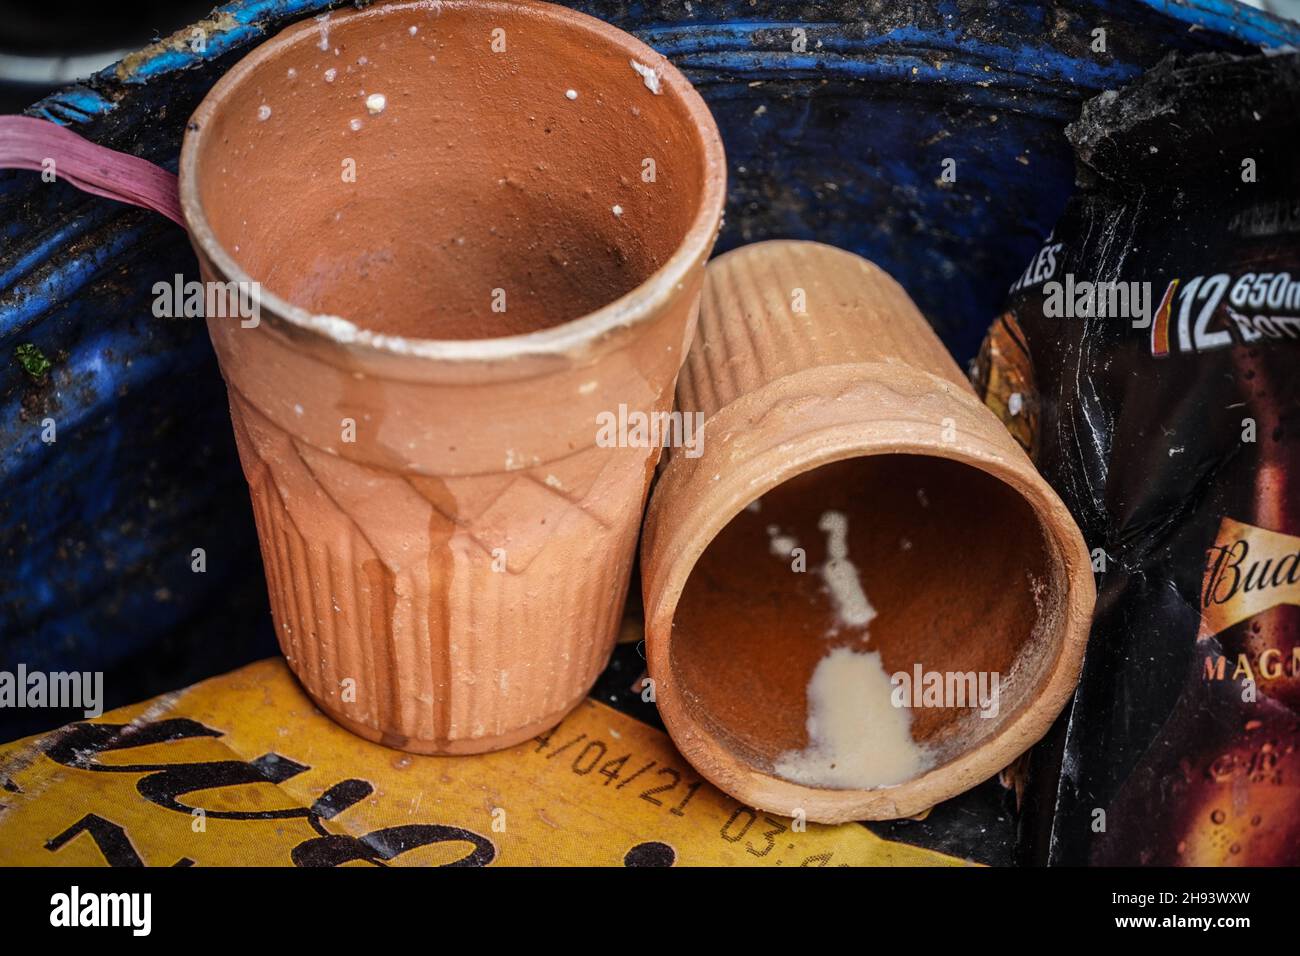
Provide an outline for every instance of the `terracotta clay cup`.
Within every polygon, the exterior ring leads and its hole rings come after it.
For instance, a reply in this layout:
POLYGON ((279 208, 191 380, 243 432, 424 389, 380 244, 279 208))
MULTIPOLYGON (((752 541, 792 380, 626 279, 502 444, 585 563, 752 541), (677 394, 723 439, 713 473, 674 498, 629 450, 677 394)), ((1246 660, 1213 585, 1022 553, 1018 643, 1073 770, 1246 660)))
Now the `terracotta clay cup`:
POLYGON ((252 496, 278 638, 293 670, 321 709, 362 737, 419 753, 470 753, 511 746, 554 724, 582 699, 607 660, 616 636, 657 447, 598 447, 598 416, 605 411, 666 411, 694 327, 705 263, 717 233, 724 197, 724 156, 711 115, 689 83, 661 55, 606 24, 553 4, 445 1, 381 6, 306 20, 260 46, 221 79, 191 118, 179 168, 182 205, 205 281, 260 284, 260 324, 208 316, 209 330, 227 383, 235 435, 252 496))
MULTIPOLYGON (((765 242, 724 254, 708 267, 698 333, 678 384, 678 409, 705 415, 701 455, 670 453, 649 509, 642 549, 648 666, 661 716, 680 751, 703 775, 741 802, 822 823, 912 816, 996 774, 1045 733, 1076 683, 1095 596, 1088 551, 1071 516, 997 418, 979 402, 968 382, 904 291, 885 272, 853 254, 810 242, 765 242), (810 681, 831 648, 846 644, 878 654, 885 673, 1000 674, 1000 706, 995 717, 961 706, 910 707, 910 746, 927 755, 927 768, 890 785, 858 788, 798 782, 776 771, 784 756, 810 747, 810 681), (872 610, 845 627, 823 573, 834 557, 852 563, 872 610), (840 527, 839 545, 825 531, 840 527)), ((840 691, 851 697, 871 690, 853 686, 840 691)))

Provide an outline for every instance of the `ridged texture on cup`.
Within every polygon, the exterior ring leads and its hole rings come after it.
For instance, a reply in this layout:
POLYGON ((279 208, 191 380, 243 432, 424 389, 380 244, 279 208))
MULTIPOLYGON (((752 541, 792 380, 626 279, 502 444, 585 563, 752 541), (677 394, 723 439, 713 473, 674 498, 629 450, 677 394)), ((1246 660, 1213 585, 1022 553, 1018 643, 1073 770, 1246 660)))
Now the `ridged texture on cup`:
POLYGON ((869 261, 837 249, 810 242, 758 243, 711 266, 703 295, 696 344, 689 353, 678 383, 678 408, 703 412, 707 418, 734 400, 794 371, 857 362, 900 361, 945 377, 961 388, 970 389, 961 371, 935 335, 916 335, 917 321, 928 334, 929 328, 904 290, 889 275, 869 261), (824 279, 822 294, 855 306, 848 322, 831 322, 823 310, 807 311, 807 289, 803 289, 811 267, 824 279), (823 267, 829 258, 837 261, 834 270, 823 267), (804 312, 796 309, 800 296, 804 298, 804 312), (902 315, 913 320, 901 323, 893 318, 902 315))
MULTIPOLYGON (((232 419, 254 506, 277 636, 288 661, 316 702, 351 730, 388 746, 422 752, 471 752, 511 745, 554 723, 577 703, 603 667, 615 639, 628 583, 640 508, 601 513, 644 487, 645 463, 633 456, 595 466, 596 481, 566 493, 534 472, 434 481, 372 469, 320 452, 274 426, 232 392, 232 419), (401 500, 401 522, 419 530, 386 529, 368 512, 401 500), (537 535, 496 533, 521 513, 548 532, 537 535), (505 551, 498 563, 492 553, 498 545, 505 551), (449 500, 461 506, 447 514, 449 500)), ((584 452, 568 465, 573 470, 613 451, 599 448, 584 452)))
MULTIPOLYGON (((753 806, 824 822, 914 815, 994 775, 1040 738, 1066 703, 1077 679, 1095 593, 1086 545, 1067 510, 995 416, 980 403, 965 377, 901 287, 875 265, 849 253, 816 243, 779 241, 753 245, 719 256, 708 267, 697 336, 678 381, 678 409, 705 413, 702 453, 692 457, 675 448, 662 470, 644 526, 641 551, 648 666, 665 726, 686 758, 706 777, 736 798, 753 806), (1040 571, 1044 591, 1031 637, 1018 620, 995 621, 930 654, 940 656, 965 640, 991 642, 976 657, 1014 663, 1002 716, 983 725, 930 724, 928 732, 945 753, 941 762, 908 783, 873 789, 834 789, 797 784, 774 774, 771 761, 754 750, 754 727, 774 708, 789 708, 799 728, 807 705, 802 698, 753 700, 754 685, 732 692, 707 676, 721 671, 700 657, 687 666, 675 663, 674 642, 682 640, 676 616, 685 586, 706 548, 747 505, 791 479, 832 463, 885 454, 960 463, 996 480, 995 489, 1023 515, 1027 561, 1040 571), (684 686, 685 673, 712 686, 684 686)), ((753 634, 739 632, 707 653, 745 653, 753 634)), ((988 584, 976 573, 941 598, 949 602, 988 584)), ((763 547, 734 556, 737 562, 771 560, 763 547)), ((804 744, 785 740, 778 751, 804 744)), ((870 522, 869 501, 861 513, 870 522)))

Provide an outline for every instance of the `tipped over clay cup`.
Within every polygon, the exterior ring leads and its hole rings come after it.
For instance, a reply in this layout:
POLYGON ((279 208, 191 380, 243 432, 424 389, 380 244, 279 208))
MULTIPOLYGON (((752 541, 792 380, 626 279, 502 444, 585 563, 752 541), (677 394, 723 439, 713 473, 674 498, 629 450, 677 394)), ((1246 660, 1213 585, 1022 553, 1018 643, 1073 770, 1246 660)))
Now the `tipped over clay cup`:
POLYGON ((182 206, 205 281, 258 285, 259 321, 207 317, 253 502, 278 640, 295 674, 322 710, 362 737, 418 753, 472 753, 510 746, 553 725, 581 700, 608 659, 620 621, 645 498, 660 447, 597 443, 602 413, 666 411, 695 323, 704 266, 719 227, 724 195, 724 156, 714 124, 700 97, 670 63, 625 32, 565 8, 541 3, 446 1, 375 6, 303 20, 254 50, 215 85, 188 124, 179 171, 182 206))
POLYGON ((678 384, 678 410, 704 417, 701 454, 670 452, 650 505, 642 547, 648 669, 664 724, 682 753, 704 776, 740 801, 778 813, 821 822, 910 817, 997 774, 1045 733, 1075 687, 1095 596, 1088 551, 1067 510, 994 414, 983 406, 953 360, 901 287, 875 265, 850 253, 815 243, 781 241, 751 245, 718 257, 708 266, 698 332, 678 384), (953 694, 926 697, 934 673, 953 694))

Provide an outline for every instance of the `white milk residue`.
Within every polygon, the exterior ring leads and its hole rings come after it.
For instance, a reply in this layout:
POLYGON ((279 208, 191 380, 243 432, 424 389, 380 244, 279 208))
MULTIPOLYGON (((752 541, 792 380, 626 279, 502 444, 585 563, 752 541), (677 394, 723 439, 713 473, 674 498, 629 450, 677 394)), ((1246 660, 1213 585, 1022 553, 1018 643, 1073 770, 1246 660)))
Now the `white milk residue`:
POLYGON ((783 752, 773 764, 776 774, 788 780, 810 786, 840 789, 866 789, 895 785, 913 779, 932 765, 933 759, 911 738, 909 710, 892 706, 891 683, 879 654, 840 646, 830 651, 818 664, 808 685, 807 748, 783 752))
MULTIPOLYGON (((913 779, 933 765, 933 757, 911 737, 911 711, 893 706, 891 681, 878 651, 856 650, 849 645, 832 648, 816 665, 806 691, 808 746, 780 754, 774 762, 775 774, 803 785, 840 789, 866 789, 895 785, 913 779)), ((837 623, 827 630, 826 637, 837 635, 841 627, 864 628, 877 616, 864 590, 857 568, 849 558, 847 514, 831 509, 822 514, 817 525, 827 536, 827 559, 819 570, 836 611, 837 623)), ((778 542, 785 543, 776 525, 767 526, 773 552, 778 554, 778 542)))
POLYGON ((661 78, 658 70, 634 60, 629 60, 632 69, 641 76, 646 87, 655 95, 662 95, 661 78))
POLYGON ((318 48, 322 51, 328 51, 330 48, 329 38, 330 24, 330 15, 328 12, 314 18, 320 24, 318 48))
POLYGON ((829 510, 823 513, 819 521, 819 529, 827 534, 828 559, 819 569, 835 606, 839 620, 843 625, 855 627, 866 626, 877 615, 862 587, 857 568, 848 557, 847 533, 848 529, 848 518, 843 512, 829 510))
POLYGON ((794 549, 798 547, 798 540, 792 536, 782 534, 778 525, 768 525, 766 530, 770 540, 770 550, 773 555, 783 558, 790 558, 794 549))

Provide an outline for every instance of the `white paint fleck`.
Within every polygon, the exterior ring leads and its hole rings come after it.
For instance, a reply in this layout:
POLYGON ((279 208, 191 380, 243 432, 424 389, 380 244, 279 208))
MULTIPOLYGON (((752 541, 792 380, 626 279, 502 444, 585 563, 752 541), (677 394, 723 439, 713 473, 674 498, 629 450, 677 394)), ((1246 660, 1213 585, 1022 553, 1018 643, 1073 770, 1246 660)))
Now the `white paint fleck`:
POLYGON ((623 214, 623 208, 619 205, 615 204, 612 208, 613 215, 616 217, 621 217, 623 214))
POLYGON ((1008 403, 1008 411, 1013 416, 1019 415, 1023 409, 1023 399, 1021 393, 1015 392, 1009 396, 1008 403))
POLYGON ((287 68, 287 77, 292 80, 296 78, 298 74, 296 68, 292 67, 287 68))
POLYGON ((408 31, 409 35, 413 36, 417 35, 418 31, 418 26, 413 25, 410 26, 408 31))
POLYGON ((354 131, 359 131, 362 127, 362 121, 358 118, 354 118, 350 120, 349 125, 350 129, 354 131))
POLYGON ((565 94, 566 98, 570 100, 576 100, 578 95, 575 89, 568 89, 565 94))
POLYGON ((658 95, 662 94, 660 71, 634 60, 629 60, 630 64, 633 70, 642 77, 645 85, 653 94, 658 95))
POLYGON ((326 82, 334 82, 337 74, 337 70, 331 67, 324 72, 324 78, 326 82))
POLYGON ((377 115, 383 112, 386 107, 386 97, 381 93, 372 93, 365 99, 366 108, 371 115, 377 115))
POLYGON ((270 106, 266 104, 262 104, 258 109, 258 117, 259 121, 264 121, 270 118, 272 111, 270 106))

